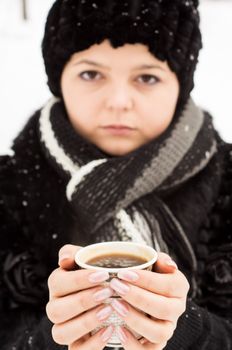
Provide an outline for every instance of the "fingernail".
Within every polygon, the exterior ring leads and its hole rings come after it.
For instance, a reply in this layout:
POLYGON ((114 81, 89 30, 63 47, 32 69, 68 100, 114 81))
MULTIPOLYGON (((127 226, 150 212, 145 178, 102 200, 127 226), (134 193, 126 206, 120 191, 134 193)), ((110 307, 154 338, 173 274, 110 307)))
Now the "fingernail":
POLYGON ((93 294, 93 297, 95 301, 102 301, 110 297, 114 294, 114 291, 110 288, 105 288, 93 294))
POLYGON ((106 271, 98 271, 93 273, 92 273, 88 276, 88 280, 92 283, 102 282, 107 280, 108 278, 109 280, 109 273, 106 271))
POLYGON ((134 271, 122 270, 123 271, 119 271, 117 275, 119 278, 127 281, 135 281, 139 279, 139 275, 135 272, 134 271))
POLYGON ((110 287, 116 291, 118 293, 124 295, 128 292, 129 292, 130 288, 124 283, 119 280, 114 278, 115 279, 112 279, 110 283, 110 287))
POLYGON ((97 313, 96 315, 99 320, 101 321, 105 319, 110 316, 110 315, 113 311, 112 307, 108 306, 105 307, 98 312, 97 313))
POLYGON ((121 302, 115 299, 111 302, 111 306, 123 317, 126 317, 128 315, 129 311, 121 302))
POLYGON ((171 260, 166 260, 166 265, 173 267, 176 267, 174 268, 178 269, 177 265, 174 261, 170 259, 171 260))
POLYGON ((111 337, 114 330, 114 328, 111 324, 111 326, 107 327, 103 333, 102 332, 101 338, 103 342, 107 342, 111 337))
POLYGON ((122 344, 125 344, 128 338, 123 329, 119 326, 117 329, 117 334, 122 344))

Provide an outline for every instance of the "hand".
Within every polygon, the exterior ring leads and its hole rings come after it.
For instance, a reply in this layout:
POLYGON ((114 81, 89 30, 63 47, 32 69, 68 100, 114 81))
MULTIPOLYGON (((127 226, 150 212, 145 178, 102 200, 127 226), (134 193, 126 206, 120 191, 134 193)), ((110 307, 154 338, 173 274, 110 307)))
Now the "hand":
POLYGON ((186 302, 189 285, 187 280, 183 274, 179 271, 176 265, 169 256, 163 253, 159 253, 158 259, 155 265, 155 271, 136 270, 118 273, 118 279, 114 278, 110 283, 110 287, 116 291, 122 298, 120 301, 114 300, 111 305, 128 326, 143 337, 140 341, 136 339, 134 335, 124 327, 118 328, 118 334, 125 350, 140 350, 144 349, 151 350, 162 350, 166 346, 167 342, 172 336, 177 324, 178 319, 186 308, 186 302), (128 281, 123 283, 121 280, 128 281))
POLYGON ((46 310, 48 318, 54 323, 52 330, 52 334, 54 341, 61 345, 68 345, 68 350, 88 350, 90 349, 101 350, 105 347, 107 342, 110 338, 114 330, 112 326, 102 329, 92 336, 88 334, 97 327, 110 316, 113 311, 111 306, 101 305, 103 301, 114 294, 111 288, 105 288, 99 285, 110 277, 106 271, 79 270, 75 270, 75 265, 74 256, 80 247, 70 245, 66 245, 59 251, 59 267, 50 274, 48 281, 49 293, 50 295, 46 310))

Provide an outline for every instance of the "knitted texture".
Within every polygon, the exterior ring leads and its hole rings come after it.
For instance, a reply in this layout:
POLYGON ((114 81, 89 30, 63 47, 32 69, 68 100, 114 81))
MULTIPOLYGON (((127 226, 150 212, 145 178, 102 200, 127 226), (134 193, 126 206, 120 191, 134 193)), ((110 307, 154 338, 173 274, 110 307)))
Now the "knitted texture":
POLYGON ((42 46, 42 50, 48 79, 48 85, 55 96, 61 96, 60 80, 63 69, 73 53, 89 48, 92 45, 109 39, 114 49, 127 43, 139 43, 147 45, 150 52, 162 61, 167 61, 171 69, 176 73, 180 83, 180 93, 178 106, 185 104, 194 85, 193 80, 193 75, 197 64, 199 51, 202 46, 201 36, 199 25, 198 1, 174 0, 113 1, 91 0, 56 0, 48 15, 42 46))
MULTIPOLYGON (((45 306, 48 298, 43 298, 47 291, 46 285, 48 276, 57 266, 57 257, 60 247, 68 243, 83 245, 95 242, 95 236, 88 237, 80 224, 78 214, 66 197, 65 192, 70 175, 63 170, 46 155, 41 150, 42 143, 38 139, 38 127, 40 112, 38 112, 30 120, 14 142, 14 157, 0 157, 0 237, 1 241, 0 258, 0 330, 1 348, 5 350, 13 349, 22 350, 63 350, 68 348, 54 343, 51 336, 51 323, 46 319, 45 306), (45 293, 37 293, 42 287, 46 288, 45 293), (19 258, 26 255, 26 260, 19 258)), ((217 137, 218 150, 205 168, 172 190, 166 192, 162 198, 183 228, 196 254, 199 277, 196 281, 201 292, 194 300, 188 300, 186 312, 182 315, 172 338, 168 343, 165 350, 231 350, 232 330, 230 319, 232 314, 232 292, 231 288, 232 268, 232 251, 231 242, 232 222, 231 218, 232 206, 232 148, 217 137)), ((169 244, 178 257, 178 241, 175 236, 169 244)), ((185 271, 185 261, 181 258, 176 261, 181 272, 185 271)), ((162 233, 166 233, 165 227, 161 225, 162 233)), ((153 206, 150 196, 148 203, 153 206)), ((88 161, 92 160, 90 151, 88 161)))
POLYGON ((213 127, 209 118, 205 118, 201 110, 200 111, 190 99, 184 112, 168 129, 162 136, 127 155, 120 157, 110 157, 105 154, 79 136, 68 121, 63 103, 52 99, 41 112, 40 123, 40 129, 41 139, 46 155, 51 163, 67 181, 67 197, 79 218, 82 229, 86 234, 98 241, 106 240, 130 240, 154 245, 157 250, 169 250, 174 237, 179 241, 179 254, 190 270, 197 271, 196 260, 192 248, 180 223, 165 203, 163 197, 165 192, 173 190, 202 170, 209 162, 216 151, 216 142, 213 135, 213 127), (77 148, 83 152, 76 152, 77 148))

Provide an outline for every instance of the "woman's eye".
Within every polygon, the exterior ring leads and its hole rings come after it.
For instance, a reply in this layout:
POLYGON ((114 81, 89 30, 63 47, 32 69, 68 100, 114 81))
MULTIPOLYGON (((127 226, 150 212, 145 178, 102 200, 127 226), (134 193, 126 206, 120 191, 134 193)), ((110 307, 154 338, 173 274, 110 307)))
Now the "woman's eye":
POLYGON ((138 79, 139 83, 147 84, 149 85, 153 85, 158 82, 159 82, 159 79, 155 76, 147 74, 143 74, 145 75, 141 75, 138 79))
POLYGON ((93 81, 100 80, 102 76, 101 75, 101 74, 95 71, 84 71, 86 72, 82 72, 80 75, 81 78, 86 81, 93 81))

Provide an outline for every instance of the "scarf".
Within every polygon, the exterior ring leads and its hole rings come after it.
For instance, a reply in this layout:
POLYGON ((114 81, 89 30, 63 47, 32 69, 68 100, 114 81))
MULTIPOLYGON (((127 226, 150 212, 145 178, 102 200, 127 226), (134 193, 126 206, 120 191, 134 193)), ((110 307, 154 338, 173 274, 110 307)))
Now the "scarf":
POLYGON ((124 241, 133 241, 152 246, 158 251, 163 251, 169 253, 170 244, 174 239, 178 244, 178 250, 190 270, 197 271, 197 261, 190 242, 182 226, 165 201, 165 195, 177 189, 207 166, 217 149, 217 145, 214 134, 214 130, 211 119, 190 99, 181 113, 175 117, 170 125, 162 135, 132 152, 118 157, 109 156, 78 134, 69 121, 63 102, 55 98, 51 98, 41 111, 38 125, 41 143, 47 158, 52 165, 66 181, 66 195, 71 207, 75 214, 82 229, 82 233, 89 237, 89 241, 94 242, 119 240, 124 241))

